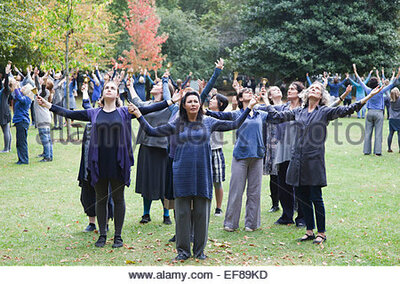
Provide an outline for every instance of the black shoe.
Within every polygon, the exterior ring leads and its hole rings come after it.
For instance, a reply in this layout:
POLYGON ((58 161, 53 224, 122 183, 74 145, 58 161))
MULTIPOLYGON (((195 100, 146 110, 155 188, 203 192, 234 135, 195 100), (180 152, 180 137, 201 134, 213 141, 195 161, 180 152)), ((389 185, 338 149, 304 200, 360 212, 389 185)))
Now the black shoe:
POLYGON ((312 235, 305 234, 303 237, 298 239, 297 241, 302 242, 312 240, 316 239, 315 238, 314 232, 312 235))
POLYGON ((204 253, 203 251, 199 256, 195 257, 200 260, 205 260, 207 257, 204 253))
POLYGON ((43 158, 44 157, 44 153, 43 153, 39 155, 38 154, 37 158, 43 158))
POLYGON ((296 224, 296 227, 306 227, 306 224, 300 221, 301 222, 297 222, 296 224))
POLYGON ((276 212, 279 211, 279 207, 277 206, 273 206, 273 208, 272 206, 270 210, 267 211, 270 213, 276 212))
POLYGON ((292 221, 283 221, 279 219, 275 222, 273 223, 276 225, 285 225, 294 224, 294 222, 292 221))
POLYGON ((107 237, 104 235, 100 235, 98 240, 96 241, 95 246, 98 247, 104 247, 106 242, 107 237))
POLYGON ((172 224, 170 217, 171 216, 163 216, 163 224, 170 225, 172 224))
POLYGON ((169 238, 169 242, 176 242, 176 236, 174 235, 170 240, 169 238))
POLYGON ((107 223, 106 228, 107 233, 109 230, 109 225, 107 223))
POLYGON ((119 248, 123 246, 123 241, 121 237, 122 236, 115 236, 114 238, 114 242, 112 246, 112 248, 119 248))
POLYGON ((215 211, 214 216, 218 216, 216 217, 222 216, 222 210, 220 208, 216 208, 215 211))
POLYGON ((91 232, 95 230, 96 230, 96 225, 93 223, 89 223, 89 225, 85 228, 83 232, 91 232))
POLYGON ((141 224, 145 224, 151 221, 150 215, 148 214, 144 214, 146 215, 143 215, 141 220, 140 221, 141 224))
POLYGON ((174 259, 176 261, 183 261, 188 259, 189 257, 182 254, 178 254, 174 259))
POLYGON ((315 244, 320 244, 327 240, 326 236, 318 235, 317 236, 313 242, 315 244))
POLYGON ((50 162, 53 160, 50 158, 43 158, 43 159, 38 162, 50 162))

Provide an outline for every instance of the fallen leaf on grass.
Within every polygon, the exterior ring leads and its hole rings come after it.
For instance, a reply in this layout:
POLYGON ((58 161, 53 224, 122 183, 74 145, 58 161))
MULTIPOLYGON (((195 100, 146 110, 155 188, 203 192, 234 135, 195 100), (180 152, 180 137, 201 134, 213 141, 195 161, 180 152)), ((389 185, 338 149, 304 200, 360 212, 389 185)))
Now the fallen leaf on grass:
POLYGON ((70 262, 68 261, 70 260, 65 259, 61 260, 60 259, 60 263, 70 262))
POLYGON ((128 260, 127 259, 125 263, 128 264, 136 264, 136 262, 134 261, 128 260))
POLYGON ((66 250, 71 250, 73 248, 69 247, 65 247, 66 250))
POLYGON ((301 254, 297 257, 300 258, 301 258, 305 255, 303 254, 301 254))

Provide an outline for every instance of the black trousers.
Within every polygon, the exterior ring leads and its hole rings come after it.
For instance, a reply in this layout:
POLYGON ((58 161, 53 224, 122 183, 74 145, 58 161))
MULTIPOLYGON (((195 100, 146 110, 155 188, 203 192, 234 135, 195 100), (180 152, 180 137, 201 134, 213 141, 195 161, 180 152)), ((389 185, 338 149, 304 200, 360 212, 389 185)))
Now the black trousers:
MULTIPOLYGON (((91 217, 95 217, 96 215, 96 209, 95 211, 96 203, 96 194, 94 189, 90 184, 88 181, 83 181, 80 183, 81 189, 81 193, 80 200, 84 210, 87 216, 91 217)), ((113 200, 111 194, 111 186, 109 186, 108 205, 108 214, 107 218, 109 219, 113 219, 114 213, 114 205, 113 200)))
MULTIPOLYGON (((286 175, 289 164, 289 160, 278 165, 278 178, 279 196, 279 200, 281 204, 282 208, 282 214, 278 221, 282 223, 294 223, 293 221, 294 209, 296 198, 294 187, 286 183, 286 175)), ((304 222, 303 219, 304 217, 301 205, 298 208, 298 214, 296 218, 296 224, 300 222, 304 222)))
POLYGON ((95 184, 96 200, 96 213, 100 231, 100 235, 106 235, 106 223, 108 215, 108 208, 107 204, 109 193, 109 185, 111 185, 111 194, 115 205, 114 208, 114 214, 115 236, 121 236, 122 229, 124 221, 125 214, 125 210, 124 189, 125 185, 122 180, 114 179, 101 179, 95 184))
POLYGON ((279 191, 278 180, 278 176, 276 175, 270 175, 270 191, 271 195, 270 195, 272 202, 272 207, 278 207, 279 205, 279 191))

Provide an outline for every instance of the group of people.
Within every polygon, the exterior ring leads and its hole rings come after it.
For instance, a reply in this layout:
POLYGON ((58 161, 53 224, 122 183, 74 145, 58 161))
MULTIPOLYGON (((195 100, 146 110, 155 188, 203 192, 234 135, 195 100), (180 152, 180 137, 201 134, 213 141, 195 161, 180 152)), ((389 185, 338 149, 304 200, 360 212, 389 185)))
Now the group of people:
MULTIPOLYGON (((211 203, 214 187, 216 200, 215 216, 222 216, 223 182, 225 178, 225 160, 223 152, 223 132, 236 129, 236 139, 233 152, 228 198, 223 227, 226 232, 233 232, 239 228, 243 194, 246 189, 245 230, 251 232, 261 227, 261 196, 262 174, 270 175, 270 184, 283 209, 282 214, 275 224, 281 225, 294 224, 306 227, 306 233, 299 241, 313 240, 317 245, 325 241, 325 212, 321 189, 327 185, 325 163, 325 137, 329 121, 361 111, 365 104, 372 108, 382 100, 383 94, 393 88, 393 83, 385 87, 380 85, 377 78, 370 77, 367 87, 357 73, 355 67, 356 83, 364 87, 366 94, 355 103, 344 106, 339 106, 353 89, 349 85, 345 92, 333 100, 327 91, 328 80, 311 82, 307 89, 302 82, 296 81, 288 85, 287 102, 283 103, 281 89, 275 86, 262 87, 256 92, 234 80, 233 87, 236 92, 232 106, 240 108, 229 112, 224 111, 230 102, 213 87, 224 66, 224 61, 219 59, 211 79, 198 90, 187 87, 190 79, 173 81, 167 70, 161 78, 151 79, 144 69, 136 78, 133 71, 117 73, 117 68, 113 68, 113 74, 101 75, 97 68, 90 77, 87 73, 79 91, 83 94, 83 110, 73 110, 77 107, 69 101, 69 105, 54 101, 57 86, 61 86, 61 93, 66 97, 64 76, 60 73, 50 75, 48 71, 41 78, 35 68, 33 82, 30 68, 24 78, 11 78, 11 64, 7 65, 1 96, 1 122, 3 133, 9 132, 10 113, 8 102, 10 97, 15 101, 13 122, 17 129, 17 150, 20 163, 27 163, 27 145, 19 142, 26 141, 30 104, 34 102, 35 119, 44 149, 52 142, 49 138, 51 117, 50 111, 59 122, 58 116, 88 122, 83 140, 79 179, 82 190, 81 200, 90 222, 85 231, 95 230, 94 218, 97 217, 100 235, 95 245, 102 248, 106 244, 109 218, 114 218, 114 248, 123 246, 122 231, 125 215, 124 189, 131 185, 131 168, 134 164, 131 119, 138 119, 140 127, 136 142, 140 145, 137 162, 135 191, 143 197, 143 214, 139 223, 151 223, 150 212, 152 200, 161 200, 163 207, 163 224, 172 224, 168 210, 174 208, 177 256, 174 260, 186 260, 192 255, 198 259, 205 259, 204 249, 207 242, 211 203), (151 81, 150 90, 151 98, 146 100, 146 89, 144 84, 146 79, 151 81), (317 235, 314 234, 315 225, 314 210, 317 224, 317 235), (40 117, 46 115, 45 128, 40 117), (293 220, 296 203, 298 216, 293 220), (129 102, 126 108, 121 98, 129 102), (205 111, 204 104, 207 100, 208 107, 205 111)), ((391 127, 398 129, 400 102, 394 88, 391 127)), ((70 79, 70 95, 77 91, 77 74, 70 79)), ((52 159, 52 148, 44 150, 44 160, 52 159)), ((4 134, 5 144, 9 147, 11 137, 4 134)))

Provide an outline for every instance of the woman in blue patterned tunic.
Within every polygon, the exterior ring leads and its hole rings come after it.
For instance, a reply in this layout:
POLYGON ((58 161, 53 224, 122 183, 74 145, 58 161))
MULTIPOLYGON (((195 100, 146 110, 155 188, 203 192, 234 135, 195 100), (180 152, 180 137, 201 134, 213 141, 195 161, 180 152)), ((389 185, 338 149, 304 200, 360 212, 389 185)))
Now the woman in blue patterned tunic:
POLYGON ((248 107, 241 116, 234 121, 221 121, 217 119, 209 117, 203 117, 200 96, 197 92, 193 91, 185 94, 180 105, 179 116, 176 120, 167 124, 154 128, 148 124, 137 108, 132 106, 130 110, 138 119, 143 129, 148 135, 157 136, 164 136, 175 135, 177 144, 176 151, 173 163, 173 182, 175 202, 176 218, 176 246, 178 254, 175 260, 185 260, 190 257, 190 234, 191 204, 193 204, 194 236, 193 254, 196 259, 205 259, 204 250, 207 242, 208 234, 208 227, 213 186, 211 158, 210 136, 213 131, 226 131, 238 128, 243 122, 257 101, 254 97, 248 107))

